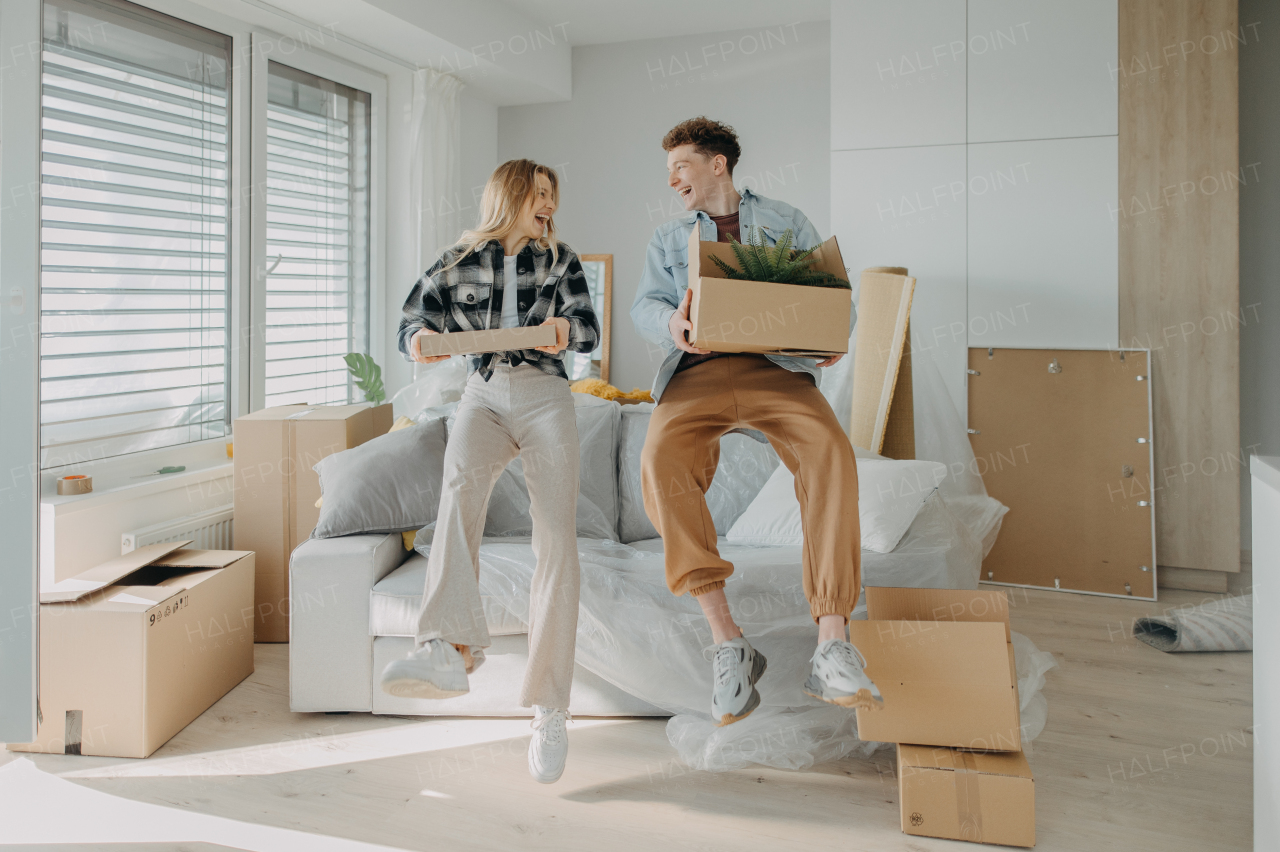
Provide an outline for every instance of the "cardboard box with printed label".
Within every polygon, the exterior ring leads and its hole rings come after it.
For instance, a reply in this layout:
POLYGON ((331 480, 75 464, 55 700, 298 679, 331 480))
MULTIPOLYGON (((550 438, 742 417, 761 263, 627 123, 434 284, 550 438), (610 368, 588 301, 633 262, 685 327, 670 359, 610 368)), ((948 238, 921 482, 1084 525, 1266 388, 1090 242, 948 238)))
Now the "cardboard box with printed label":
POLYGON ((1027 759, 1021 752, 995 753, 972 752, 942 747, 899 744, 897 748, 901 826, 905 834, 1012 846, 1031 847, 1035 845, 1035 784, 1027 759))
POLYGON ((188 540, 148 545, 40 591, 40 706, 42 718, 33 744, 8 744, 9 750, 146 758, 253 672, 254 558, 253 552, 187 550, 188 540))
POLYGON ((424 334, 417 337, 420 354, 424 356, 460 355, 533 349, 537 347, 554 345, 557 341, 556 329, 551 324, 464 332, 449 332, 442 334, 424 334))
POLYGON ((883 708, 857 711, 858 733, 862 740, 955 747, 974 750, 1021 751, 1021 734, 1016 672, 1008 615, 1008 600, 1004 592, 866 587, 868 621, 850 621, 850 640, 867 659, 866 673, 876 682, 884 701, 883 708))
MULTIPOLYGON (((698 227, 690 233, 688 265, 689 288, 692 292, 689 337, 693 346, 715 352, 775 354, 821 358, 847 353, 852 309, 851 289, 783 284, 724 278, 724 273, 711 259, 714 255, 735 268, 738 264, 729 243, 700 241, 698 227)), ((815 250, 813 269, 848 280, 835 236, 815 250)))
POLYGON ((391 404, 372 407, 362 404, 321 406, 291 405, 264 409, 234 420, 234 535, 236 548, 256 552, 255 599, 256 603, 255 634, 258 642, 288 642, 288 565, 293 550, 309 537, 319 518, 320 482, 313 466, 327 455, 357 446, 389 431, 393 418, 391 404))

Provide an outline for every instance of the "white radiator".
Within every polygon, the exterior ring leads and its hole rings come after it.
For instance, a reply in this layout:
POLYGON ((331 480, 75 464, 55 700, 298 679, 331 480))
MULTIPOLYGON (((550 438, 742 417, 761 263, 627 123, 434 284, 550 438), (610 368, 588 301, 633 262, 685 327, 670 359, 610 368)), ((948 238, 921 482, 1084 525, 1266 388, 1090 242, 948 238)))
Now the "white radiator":
POLYGON ((126 554, 140 547, 161 542, 192 539, 191 548, 210 550, 233 550, 233 505, 226 505, 138 529, 121 535, 121 554, 126 554))

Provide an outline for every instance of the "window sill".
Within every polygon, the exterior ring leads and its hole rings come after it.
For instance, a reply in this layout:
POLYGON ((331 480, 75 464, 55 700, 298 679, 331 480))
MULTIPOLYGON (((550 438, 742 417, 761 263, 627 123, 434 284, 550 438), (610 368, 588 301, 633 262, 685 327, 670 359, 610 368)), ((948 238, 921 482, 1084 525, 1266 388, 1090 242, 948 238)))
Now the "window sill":
POLYGON ((230 474, 232 464, 226 453, 226 442, 222 437, 190 444, 144 451, 116 457, 46 469, 40 473, 41 502, 56 505, 104 496, 108 501, 144 495, 174 488, 176 483, 195 484, 230 474), (57 478, 72 474, 87 475, 93 477, 93 491, 87 494, 75 495, 57 495, 57 478), (146 476, 163 467, 183 465, 187 470, 173 474, 146 476))

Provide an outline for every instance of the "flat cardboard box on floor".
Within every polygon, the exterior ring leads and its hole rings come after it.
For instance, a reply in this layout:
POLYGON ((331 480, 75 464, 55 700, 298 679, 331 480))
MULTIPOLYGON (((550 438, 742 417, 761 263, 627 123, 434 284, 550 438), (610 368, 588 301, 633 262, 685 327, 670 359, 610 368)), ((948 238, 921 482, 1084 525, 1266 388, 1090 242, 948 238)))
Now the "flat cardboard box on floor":
POLYGON ((942 747, 899 744, 897 748, 901 829, 906 834, 1030 848, 1035 845, 1035 784, 1029 765, 1021 752, 993 753, 972 752, 942 747))
POLYGON ((8 744, 9 750, 146 758, 253 672, 254 556, 253 552, 188 550, 186 540, 145 546, 45 589, 40 594, 40 703, 42 718, 33 744, 8 744))
MULTIPOLYGON (((734 268, 738 265, 729 243, 701 241, 698 227, 689 234, 688 284, 693 294, 690 307, 690 340, 695 347, 716 352, 774 354, 821 358, 847 353, 852 309, 851 289, 792 285, 724 278, 724 273, 710 258, 717 257, 734 268)), ((835 236, 814 251, 813 270, 827 272, 845 280, 847 275, 835 236)))
POLYGON ((1021 751, 1021 734, 1016 672, 1008 615, 1008 600, 1004 592, 866 587, 868 621, 850 621, 850 639, 867 660, 866 672, 879 687, 885 705, 881 709, 857 710, 858 735, 863 740, 953 747, 972 750, 1021 751))
POLYGON ((442 334, 425 334, 417 337, 420 354, 424 356, 479 354, 494 352, 526 350, 541 346, 554 345, 557 341, 555 327, 550 325, 539 325, 465 332, 449 332, 442 334))
POLYGON ((320 510, 315 504, 321 495, 318 475, 312 467, 329 454, 352 448, 388 432, 393 421, 392 406, 360 404, 315 406, 293 405, 266 408, 234 420, 234 547, 256 552, 255 602, 256 606, 255 637, 258 642, 287 642, 289 601, 288 570, 291 552, 309 537, 318 520, 320 510))

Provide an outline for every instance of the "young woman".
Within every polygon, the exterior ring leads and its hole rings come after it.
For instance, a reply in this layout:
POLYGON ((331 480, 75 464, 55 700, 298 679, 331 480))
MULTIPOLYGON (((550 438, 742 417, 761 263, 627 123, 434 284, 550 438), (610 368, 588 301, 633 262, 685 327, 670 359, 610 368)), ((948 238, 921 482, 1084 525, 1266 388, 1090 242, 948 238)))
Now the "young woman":
POLYGON ((499 475, 518 454, 522 456, 533 521, 533 547, 538 560, 530 595, 529 660, 521 692, 522 705, 536 710, 528 759, 531 775, 542 784, 556 781, 562 773, 568 748, 566 731, 580 591, 575 522, 579 479, 579 453, 574 408, 562 359, 564 351, 592 352, 601 333, 577 254, 557 240, 553 216, 559 200, 556 171, 528 160, 510 160, 497 168, 484 189, 480 225, 464 234, 416 283, 404 306, 398 348, 410 359, 429 364, 449 356, 421 357, 417 345, 420 335, 536 325, 555 325, 556 344, 527 350, 467 356, 470 375, 451 430, 444 461, 443 489, 429 560, 415 650, 405 659, 391 662, 382 673, 381 688, 391 695, 434 698, 456 697, 469 691, 464 653, 491 645, 478 588, 479 554, 489 495, 499 475))

